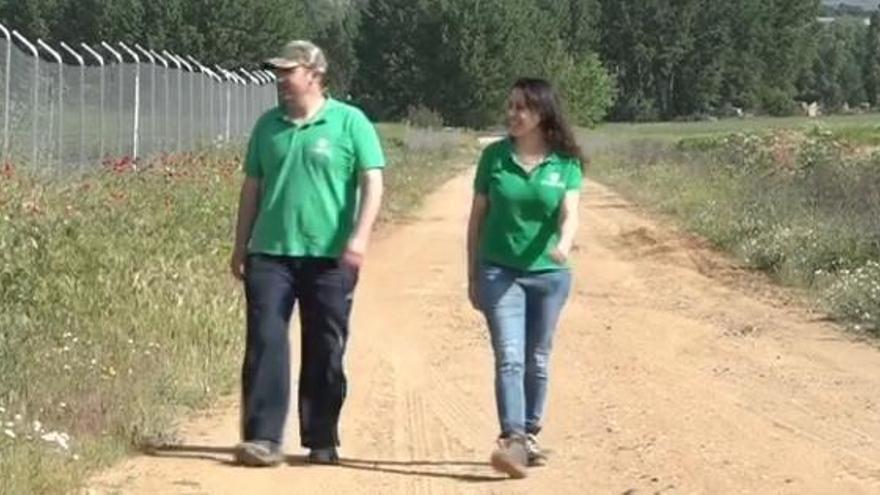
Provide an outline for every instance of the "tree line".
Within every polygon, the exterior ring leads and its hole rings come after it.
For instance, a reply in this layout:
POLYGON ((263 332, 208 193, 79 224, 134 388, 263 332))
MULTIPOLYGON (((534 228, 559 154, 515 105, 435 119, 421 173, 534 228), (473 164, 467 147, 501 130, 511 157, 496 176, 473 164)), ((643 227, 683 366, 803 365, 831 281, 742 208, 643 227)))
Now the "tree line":
POLYGON ((874 12, 869 26, 859 17, 841 17, 832 22, 819 22, 824 10, 819 0, 11 0, 0 0, 0 21, 30 37, 71 43, 103 40, 133 42, 190 55, 207 64, 253 67, 288 39, 312 38, 325 48, 331 61, 330 88, 337 95, 355 100, 376 119, 397 120, 426 111, 449 125, 482 126, 498 123, 508 85, 519 75, 547 76, 561 89, 570 114, 579 124, 588 125, 606 119, 625 121, 664 120, 747 112, 783 115, 796 111, 798 102, 818 102, 830 110, 878 104, 880 93, 880 13, 874 12))

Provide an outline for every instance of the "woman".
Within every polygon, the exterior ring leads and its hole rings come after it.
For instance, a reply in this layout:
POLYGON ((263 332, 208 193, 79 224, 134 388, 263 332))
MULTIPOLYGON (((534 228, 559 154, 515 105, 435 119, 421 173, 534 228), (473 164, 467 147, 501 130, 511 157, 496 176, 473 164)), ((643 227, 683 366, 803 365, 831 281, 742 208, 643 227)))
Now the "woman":
POLYGON ((546 80, 527 78, 516 82, 510 90, 507 105, 508 137, 485 148, 478 165, 468 231, 469 296, 473 306, 484 314, 490 331, 495 360, 495 393, 501 432, 498 447, 491 456, 492 467, 516 478, 526 477, 528 466, 541 465, 546 461, 536 439, 541 429, 547 392, 549 354, 556 325, 570 289, 571 277, 567 264, 578 222, 578 202, 585 159, 562 112, 552 86, 546 80))

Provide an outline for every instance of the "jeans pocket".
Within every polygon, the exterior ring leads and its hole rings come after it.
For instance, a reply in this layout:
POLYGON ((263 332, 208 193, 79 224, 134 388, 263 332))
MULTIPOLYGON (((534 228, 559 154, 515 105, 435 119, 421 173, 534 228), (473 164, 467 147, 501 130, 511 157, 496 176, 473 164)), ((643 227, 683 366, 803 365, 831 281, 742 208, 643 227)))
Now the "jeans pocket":
POLYGON ((348 264, 343 261, 341 257, 335 260, 335 267, 339 272, 341 276, 343 290, 347 292, 352 292, 356 286, 359 279, 360 268, 348 264))

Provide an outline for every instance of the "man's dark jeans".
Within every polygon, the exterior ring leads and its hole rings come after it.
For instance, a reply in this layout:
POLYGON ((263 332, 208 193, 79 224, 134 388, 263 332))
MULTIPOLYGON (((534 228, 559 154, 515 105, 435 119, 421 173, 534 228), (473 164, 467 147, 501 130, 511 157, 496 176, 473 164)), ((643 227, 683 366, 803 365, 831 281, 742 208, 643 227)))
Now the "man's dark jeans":
POLYGON ((298 404, 301 445, 308 448, 325 448, 339 445, 338 424, 340 413, 346 394, 346 378, 343 367, 343 360, 348 334, 353 292, 357 282, 357 271, 331 258, 299 258, 251 254, 246 263, 245 287, 247 306, 247 341, 242 373, 242 434, 245 441, 266 440, 281 445, 290 394, 289 325, 295 301, 299 301, 301 329, 301 364, 299 382, 298 404))

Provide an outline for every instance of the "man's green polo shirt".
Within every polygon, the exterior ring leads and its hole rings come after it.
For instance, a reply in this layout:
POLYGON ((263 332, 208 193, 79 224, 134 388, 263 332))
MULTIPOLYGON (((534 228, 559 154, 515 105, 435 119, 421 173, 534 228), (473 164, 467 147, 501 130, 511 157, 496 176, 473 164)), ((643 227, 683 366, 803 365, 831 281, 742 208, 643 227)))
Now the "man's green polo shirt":
POLYGON ((552 153, 544 161, 529 172, 517 163, 512 142, 507 138, 487 146, 480 159, 474 183, 475 192, 488 196, 489 207, 480 235, 479 256, 483 260, 503 266, 526 271, 538 271, 560 269, 565 267, 552 260, 549 256, 559 240, 560 228, 559 222, 562 202, 567 192, 580 190, 583 178, 580 163, 575 159, 552 153))
POLYGON ((364 170, 385 167, 385 159, 377 133, 373 125, 359 109, 328 97, 325 104, 312 119, 301 123, 294 123, 280 106, 265 113, 257 122, 250 137, 245 164, 245 172, 248 177, 262 179, 262 190, 258 215, 253 227, 248 252, 301 257, 340 257, 355 225, 358 202, 359 173, 364 170))

